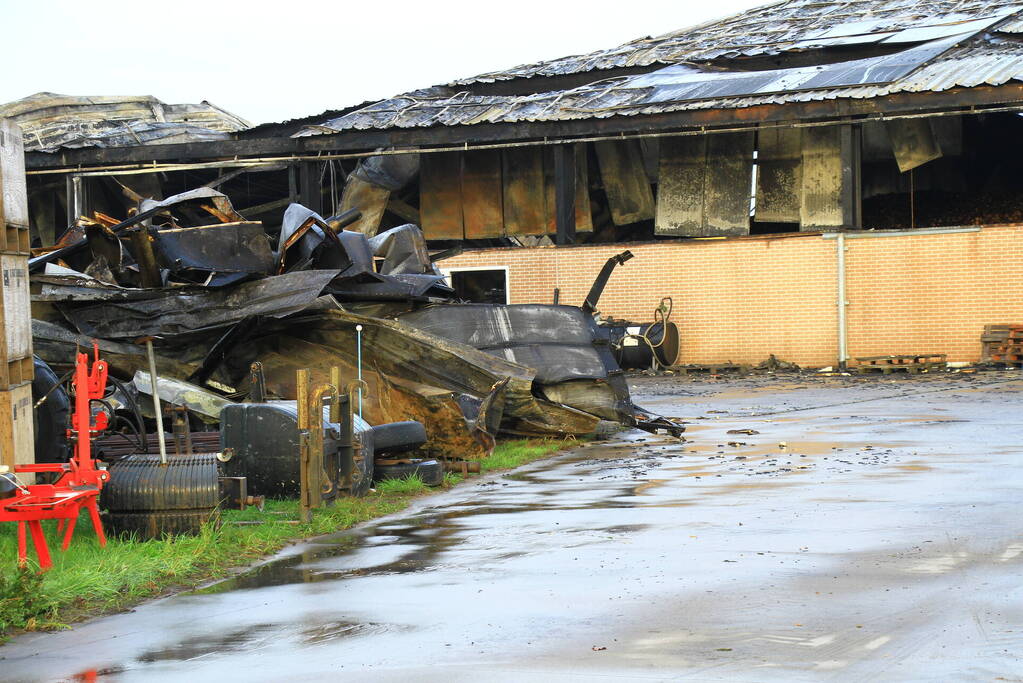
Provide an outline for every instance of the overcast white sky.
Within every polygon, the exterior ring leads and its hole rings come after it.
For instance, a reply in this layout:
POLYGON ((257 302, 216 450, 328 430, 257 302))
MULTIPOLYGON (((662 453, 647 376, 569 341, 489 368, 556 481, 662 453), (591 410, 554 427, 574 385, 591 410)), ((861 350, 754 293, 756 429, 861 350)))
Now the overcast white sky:
POLYGON ((255 123, 302 117, 514 65, 608 48, 645 35, 657 35, 764 4, 762 0, 594 0, 582 3, 553 0, 516 0, 512 2, 315 2, 304 0, 230 2, 185 0, 158 3, 151 0, 0 0, 0 103, 43 91, 77 95, 153 95, 168 103, 210 101, 255 123))

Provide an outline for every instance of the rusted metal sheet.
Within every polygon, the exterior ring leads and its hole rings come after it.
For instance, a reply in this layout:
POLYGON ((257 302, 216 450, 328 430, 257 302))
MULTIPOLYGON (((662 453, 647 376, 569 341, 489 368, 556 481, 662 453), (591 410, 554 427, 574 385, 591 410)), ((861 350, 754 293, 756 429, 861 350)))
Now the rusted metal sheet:
POLYGON ((704 170, 706 159, 707 136, 685 136, 661 140, 658 178, 657 215, 655 230, 656 235, 695 236, 701 234, 703 228, 704 170))
POLYGON ((538 147, 524 147, 502 150, 503 170, 504 222, 507 235, 541 235, 547 233, 547 206, 545 190, 542 150, 538 147))
POLYGON ((746 133, 718 134, 709 136, 707 143, 707 155, 704 210, 704 235, 739 235, 748 234, 749 230, 754 133, 746 133))
POLYGON ((891 120, 885 123, 891 141, 892 147, 900 172, 905 172, 917 167, 942 156, 942 151, 928 120, 921 118, 891 120))
MULTIPOLYGON (((588 181, 589 177, 585 143, 574 144, 575 178, 575 197, 574 201, 576 233, 587 232, 593 232, 592 213, 589 197, 588 181)), ((547 209, 547 233, 556 234, 556 188, 554 176, 554 162, 552 148, 546 147, 544 153, 545 194, 547 209)))
POLYGON ((709 236, 744 234, 748 233, 753 141, 751 133, 740 133, 703 136, 688 136, 663 140, 661 146, 661 163, 659 172, 658 215, 655 233, 662 235, 709 236))
POLYGON ((955 157, 963 154, 963 116, 942 116, 928 119, 943 156, 948 157, 955 157))
POLYGON ((500 150, 481 150, 466 152, 463 157, 462 176, 462 193, 465 239, 473 239, 501 237, 504 233, 502 163, 500 150))
POLYGON ((638 142, 634 140, 627 141, 597 142, 595 146, 603 183, 609 202, 613 222, 617 225, 625 225, 654 218, 655 210, 653 196, 644 165, 638 142))
POLYGON ((758 164, 755 213, 756 221, 798 223, 800 219, 800 190, 802 182, 802 167, 801 130, 794 128, 764 129, 758 133, 758 164))
POLYGON ((355 175, 351 175, 346 183, 342 193, 341 206, 341 212, 353 209, 358 209, 362 215, 360 219, 347 228, 371 237, 377 234, 384 213, 387 208, 391 193, 388 189, 367 181, 355 175))
POLYGON ((420 185, 420 210, 424 235, 429 240, 464 239, 463 209, 461 183, 462 152, 441 152, 422 155, 420 185))
POLYGON ((858 136, 851 125, 841 125, 805 128, 802 134, 802 179, 800 213, 800 229, 806 231, 840 227, 853 228, 860 226, 858 187, 859 177, 859 151, 858 136))

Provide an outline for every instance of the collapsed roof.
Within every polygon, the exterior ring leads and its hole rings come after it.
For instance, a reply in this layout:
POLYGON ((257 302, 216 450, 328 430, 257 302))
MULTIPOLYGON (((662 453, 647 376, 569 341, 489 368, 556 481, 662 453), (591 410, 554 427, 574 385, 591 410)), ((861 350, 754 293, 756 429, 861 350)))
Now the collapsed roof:
POLYGON ((151 96, 71 96, 41 92, 0 106, 0 118, 11 118, 21 126, 26 151, 50 152, 63 148, 130 146, 229 139, 230 134, 250 127, 249 122, 206 101, 196 104, 167 104, 151 96))
POLYGON ((299 131, 295 137, 358 130, 583 119, 701 109, 735 109, 761 105, 847 98, 872 98, 904 92, 940 92, 951 88, 1001 84, 1023 78, 1023 4, 1002 1, 954 0, 865 0, 849 1, 785 0, 716 22, 654 38, 640 39, 609 50, 517 67, 387 99, 299 131), (574 87, 515 95, 477 93, 479 84, 576 74, 590 72, 595 81, 574 87), (630 69, 654 65, 643 74, 630 69), (612 75, 628 68, 627 75, 612 75))

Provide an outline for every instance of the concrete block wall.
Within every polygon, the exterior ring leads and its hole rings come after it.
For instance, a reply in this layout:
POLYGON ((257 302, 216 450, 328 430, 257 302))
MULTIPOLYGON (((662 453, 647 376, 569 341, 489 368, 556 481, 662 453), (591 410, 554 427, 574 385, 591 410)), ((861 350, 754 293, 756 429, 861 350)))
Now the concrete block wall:
MULTIPOLYGON (((832 366, 838 359, 837 241, 815 233, 779 236, 625 244, 472 250, 442 262, 443 268, 508 267, 510 303, 551 303, 555 286, 561 288, 561 303, 580 305, 606 259, 628 248, 636 257, 615 271, 598 305, 601 313, 638 322, 650 321, 662 295, 674 300, 672 319, 681 327, 682 340, 679 363, 760 363, 770 355, 808 367, 832 366)), ((949 360, 976 361, 980 359, 980 334, 985 324, 1023 322, 1023 233, 1023 226, 993 226, 974 232, 866 236, 846 239, 846 273, 849 356, 907 353, 948 353, 949 360)))

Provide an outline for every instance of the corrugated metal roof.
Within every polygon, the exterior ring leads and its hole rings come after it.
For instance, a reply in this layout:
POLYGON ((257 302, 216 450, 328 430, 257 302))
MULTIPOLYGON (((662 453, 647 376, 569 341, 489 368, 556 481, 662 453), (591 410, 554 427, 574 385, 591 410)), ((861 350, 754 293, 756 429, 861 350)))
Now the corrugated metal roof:
POLYGON ((452 86, 527 78, 554 76, 627 67, 686 62, 697 63, 723 59, 770 54, 837 44, 887 41, 928 40, 968 30, 979 31, 992 21, 1003 18, 1022 9, 1019 0, 783 0, 716 21, 655 37, 641 38, 607 50, 515 67, 455 81, 452 86), (976 25, 959 29, 955 25, 968 23, 976 25))
POLYGON ((900 92, 944 91, 950 88, 1002 84, 1012 80, 1023 80, 1023 38, 985 33, 975 38, 952 37, 915 46, 894 55, 825 65, 752 72, 723 72, 687 65, 673 65, 645 75, 614 77, 569 90, 521 96, 483 96, 463 92, 449 97, 422 97, 405 95, 379 102, 300 132, 297 136, 357 130, 584 119, 705 109, 735 109, 767 104, 779 104, 843 98, 873 98, 900 92))
POLYGON ((151 96, 69 96, 43 92, 0 106, 0 117, 10 117, 22 128, 26 151, 54 151, 60 148, 129 146, 228 139, 231 133, 246 129, 251 124, 235 115, 207 102, 196 104, 166 104, 151 96))

